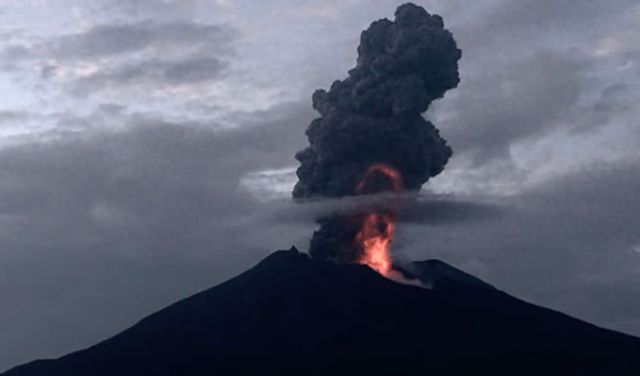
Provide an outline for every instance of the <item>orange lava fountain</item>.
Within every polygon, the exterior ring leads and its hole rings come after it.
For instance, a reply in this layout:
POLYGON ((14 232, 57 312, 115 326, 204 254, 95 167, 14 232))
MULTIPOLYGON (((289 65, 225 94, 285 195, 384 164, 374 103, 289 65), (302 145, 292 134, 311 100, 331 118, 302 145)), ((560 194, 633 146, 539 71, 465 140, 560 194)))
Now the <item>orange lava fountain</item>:
POLYGON ((392 264, 390 254, 390 244, 393 238, 395 227, 395 219, 394 213, 388 212, 374 212, 365 215, 363 226, 357 234, 354 241, 364 250, 358 262, 367 265, 384 276, 388 276, 392 268, 392 264))
MULTIPOLYGON (((362 226, 356 235, 354 240, 356 244, 362 251, 361 255, 357 262, 367 265, 388 278, 392 269, 392 264, 390 252, 390 245, 393 239, 395 228, 396 214, 394 210, 388 209, 382 209, 364 215, 363 219, 362 226)), ((390 186, 386 189, 395 192, 403 191, 403 184, 401 174, 394 168, 385 164, 374 164, 367 171, 364 176, 358 183, 356 187, 356 193, 361 194, 373 180, 377 176, 383 176, 390 186)))

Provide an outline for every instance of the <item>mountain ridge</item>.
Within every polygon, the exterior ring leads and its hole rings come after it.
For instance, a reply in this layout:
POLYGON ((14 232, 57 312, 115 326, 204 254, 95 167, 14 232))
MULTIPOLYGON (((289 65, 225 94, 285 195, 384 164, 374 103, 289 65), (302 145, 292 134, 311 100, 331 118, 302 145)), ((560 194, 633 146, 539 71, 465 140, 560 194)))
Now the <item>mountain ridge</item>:
POLYGON ((519 300, 470 275, 439 261, 413 263, 412 276, 434 283, 431 289, 399 284, 387 279, 365 266, 314 260, 294 249, 275 252, 247 271, 234 278, 175 303, 143 319, 128 329, 101 343, 54 360, 39 360, 8 370, 2 376, 147 375, 261 374, 368 374, 496 375, 559 374, 576 375, 640 374, 640 339, 595 326, 560 313, 519 300))

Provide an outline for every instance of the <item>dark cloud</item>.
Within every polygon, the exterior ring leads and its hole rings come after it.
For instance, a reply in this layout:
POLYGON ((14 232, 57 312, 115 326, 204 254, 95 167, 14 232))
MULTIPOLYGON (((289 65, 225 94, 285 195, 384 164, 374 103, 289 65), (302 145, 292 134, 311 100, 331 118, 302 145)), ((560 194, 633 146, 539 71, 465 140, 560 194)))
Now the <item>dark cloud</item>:
POLYGON ((28 60, 33 56, 33 52, 31 47, 25 44, 21 43, 9 43, 3 47, 0 51, 0 70, 11 72, 21 69, 22 63, 28 60))
POLYGON ((516 59, 512 59, 500 69, 493 69, 469 78, 458 93, 454 93, 447 103, 451 111, 442 122, 454 150, 462 154, 471 152, 473 163, 480 164, 491 158, 509 158, 509 149, 513 144, 528 138, 541 137, 549 131, 558 127, 571 128, 582 91, 589 83, 586 74, 587 63, 576 53, 560 53, 539 52, 516 59))
POLYGON ((108 14, 116 13, 123 16, 137 18, 157 17, 170 18, 184 16, 190 16, 191 19, 198 14, 196 13, 201 6, 208 11, 216 11, 216 1, 206 0, 164 0, 160 1, 154 0, 120 0, 116 1, 102 0, 96 0, 93 5, 95 9, 108 14))
POLYGON ((219 53, 228 52, 232 49, 234 40, 237 36, 237 31, 228 26, 181 21, 160 22, 152 21, 138 21, 131 23, 118 23, 97 25, 78 33, 54 36, 45 42, 31 45, 21 44, 11 44, 3 48, 2 53, 3 58, 18 60, 43 58, 54 59, 61 61, 91 60, 147 51, 159 54, 166 54, 176 50, 185 51, 207 51, 219 53))
POLYGON ((9 44, 3 48, 0 54, 1 58, 5 61, 5 64, 13 62, 22 60, 29 57, 31 54, 31 49, 27 46, 23 44, 9 44))
MULTIPOLYGON (((640 308, 635 299, 629 300, 631 293, 624 293, 615 303, 603 297, 604 291, 638 291, 640 276, 640 255, 637 250, 640 236, 636 230, 640 224, 640 218, 636 209, 640 204, 636 191, 640 188, 640 178, 636 172, 640 166, 638 161, 597 164, 569 175, 551 180, 526 192, 502 198, 480 198, 480 203, 498 205, 498 215, 486 216, 477 221, 451 221, 445 226, 433 225, 426 222, 419 226, 408 224, 399 227, 400 232, 396 246, 416 259, 431 257, 443 259, 461 267, 516 295, 542 305, 549 306, 605 326, 638 333, 640 321, 636 314, 640 308), (620 306, 630 307, 621 311, 620 306)), ((424 216, 428 218, 430 209, 425 208, 424 216)), ((475 201, 471 196, 466 200, 475 201)))
MULTIPOLYGON (((549 136, 556 131, 593 131, 608 124, 622 110, 616 106, 607 106, 597 99, 600 95, 607 95, 609 85, 629 85, 628 74, 619 67, 632 60, 624 56, 637 45, 630 34, 635 2, 623 0, 611 2, 598 0, 573 6, 566 1, 500 1, 490 6, 481 8, 481 16, 468 18, 463 22, 455 22, 460 7, 454 4, 447 7, 451 21, 449 24, 464 52, 461 62, 461 86, 443 101, 435 103, 435 119, 456 153, 456 158, 472 161, 475 169, 485 163, 494 163, 500 159, 511 158, 510 149, 514 146, 549 136), (597 55, 597 45, 607 40, 618 41, 620 50, 597 55)), ((622 101, 611 98, 618 103, 622 101)))
MULTIPOLYGON (((151 311, 239 272, 275 249, 289 246, 296 241, 299 225, 253 219, 262 205, 238 185, 245 172, 291 163, 291 155, 303 137, 299 129, 300 118, 310 118, 310 108, 291 102, 265 111, 234 115, 227 120, 236 127, 222 129, 214 124, 189 121, 170 122, 142 114, 129 114, 122 106, 107 104, 86 122, 106 116, 120 123, 118 128, 105 127, 75 132, 0 149, 0 248, 9 251, 0 253, 0 295, 11 302, 0 311, 0 369, 41 357, 55 356, 93 343, 124 328, 151 311)), ((299 233, 304 237, 310 228, 299 233)))
POLYGON ((233 53, 238 32, 229 26, 183 21, 152 21, 144 20, 126 23, 100 24, 78 33, 54 36, 43 42, 35 43, 29 46, 16 44, 5 47, 0 53, 5 60, 5 68, 14 70, 20 66, 31 70, 34 63, 38 66, 41 79, 51 79, 60 75, 63 84, 72 94, 87 95, 103 89, 135 87, 146 88, 150 86, 176 86, 206 82, 219 79, 228 66, 228 60, 233 53), (89 72, 81 72, 88 67, 89 72))
POLYGON ((352 196, 333 199, 326 199, 299 201, 295 204, 288 201, 281 202, 277 211, 268 213, 285 222, 311 222, 317 218, 339 215, 346 215, 356 213, 365 213, 386 208, 392 202, 399 210, 398 223, 415 224, 444 225, 455 223, 478 221, 500 217, 505 209, 498 203, 488 200, 484 202, 477 199, 469 200, 448 195, 398 193, 363 196, 352 196))
POLYGON ((125 86, 134 86, 141 88, 151 86, 177 86, 196 83, 202 83, 221 78, 227 68, 227 64, 214 57, 193 55, 180 60, 163 60, 153 59, 131 64, 127 63, 104 69, 92 74, 77 79, 71 86, 71 91, 77 95, 84 95, 104 89, 113 88, 119 88, 125 86))
POLYGON ((80 33, 65 35, 56 38, 46 47, 52 57, 62 60, 73 59, 92 59, 143 51, 147 49, 163 55, 169 53, 172 49, 210 51, 223 52, 229 49, 236 33, 232 28, 219 25, 177 21, 171 22, 162 22, 143 21, 135 23, 98 25, 80 33))
MULTIPOLYGON (((354 239, 362 228, 362 224, 370 213, 388 213, 394 220, 396 228, 409 225, 436 226, 462 225, 475 222, 494 221, 502 217, 503 211, 508 209, 504 208, 498 203, 490 201, 474 201, 461 198, 433 195, 396 194, 392 195, 377 195, 369 199, 344 198, 336 200, 322 200, 298 204, 298 208, 285 207, 287 213, 282 213, 278 218, 287 220, 298 219, 306 219, 307 223, 313 217, 321 227, 313 233, 308 251, 315 257, 332 259, 342 262, 358 262, 362 251, 354 239)), ((394 243, 394 249, 403 247, 403 239, 394 243)), ((402 256, 394 258, 401 260, 402 256)))
MULTIPOLYGON (((519 1, 502 1, 499 6, 493 7, 490 13, 479 22, 485 23, 497 32, 495 36, 507 32, 512 35, 504 37, 516 39, 539 34, 557 35, 560 39, 569 35, 576 42, 582 38, 591 39, 595 36, 602 35, 603 31, 611 31, 611 21, 618 20, 621 14, 627 12, 638 4, 633 0, 594 0, 576 5, 572 0, 545 0, 533 2, 521 0, 519 1)), ((483 35, 476 35, 477 38, 483 35)))
POLYGON ((10 122, 23 121, 28 119, 34 115, 28 111, 18 110, 0 110, 0 123, 10 122))
POLYGON ((414 201, 400 205, 401 210, 398 217, 398 223, 412 223, 432 225, 446 225, 454 223, 458 223, 479 221, 500 218, 504 209, 499 203, 467 200, 448 196, 423 195, 419 197, 414 201))
POLYGON ((580 132, 587 132, 592 131, 599 127, 605 126, 611 124, 621 117, 633 117, 633 111, 635 108, 635 94, 639 92, 636 84, 630 83, 615 82, 605 86, 597 93, 596 97, 586 110, 590 116, 582 123, 580 127, 576 127, 573 131, 580 132))

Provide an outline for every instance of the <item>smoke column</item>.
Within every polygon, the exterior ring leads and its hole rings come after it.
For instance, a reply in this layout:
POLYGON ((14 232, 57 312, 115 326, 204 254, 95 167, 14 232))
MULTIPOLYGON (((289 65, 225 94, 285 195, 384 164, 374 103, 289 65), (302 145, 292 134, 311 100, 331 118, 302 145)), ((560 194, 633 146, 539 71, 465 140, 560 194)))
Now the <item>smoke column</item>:
MULTIPOLYGON (((334 81, 329 90, 318 89, 312 96, 313 107, 321 116, 313 120, 305 131, 310 145, 295 155, 300 164, 297 173, 299 179, 293 190, 293 198, 338 197, 404 190, 417 191, 430 178, 441 172, 453 152, 433 124, 421 117, 433 100, 443 97, 444 93, 459 83, 458 64, 461 54, 450 32, 445 29, 441 16, 430 14, 421 7, 408 3, 397 8, 394 21, 383 19, 373 22, 361 35, 356 66, 349 71, 347 79, 334 81)), ((319 218, 320 229, 315 232, 311 241, 310 252, 313 257, 331 259, 342 262, 366 262, 368 244, 374 244, 379 237, 387 248, 393 234, 395 211, 391 210, 319 218)))

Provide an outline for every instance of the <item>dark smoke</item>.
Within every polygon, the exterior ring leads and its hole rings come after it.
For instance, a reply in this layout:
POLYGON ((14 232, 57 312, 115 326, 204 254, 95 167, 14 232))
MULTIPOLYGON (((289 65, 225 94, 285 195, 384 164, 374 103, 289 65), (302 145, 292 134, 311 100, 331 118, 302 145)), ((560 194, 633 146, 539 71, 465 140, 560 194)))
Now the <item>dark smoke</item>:
POLYGON ((431 177, 441 172, 453 152, 435 127, 421 116, 433 100, 441 98, 448 89, 456 87, 459 81, 457 61, 462 56, 450 32, 444 28, 442 18, 428 13, 421 7, 409 3, 401 6, 395 11, 395 21, 382 19, 375 22, 361 34, 356 67, 350 70, 347 79, 335 81, 328 92, 320 88, 313 95, 313 106, 322 116, 312 121, 306 132, 310 145, 295 156, 301 164, 297 171, 299 180, 292 193, 296 199, 318 196, 336 197, 354 194, 355 185, 370 165, 383 162, 401 171, 406 189, 417 190, 431 177))
MULTIPOLYGON (((428 109, 432 101, 442 97, 446 91, 457 86, 459 79, 457 63, 462 54, 450 32, 444 28, 442 17, 431 15, 421 7, 408 3, 397 8, 394 21, 383 19, 374 22, 361 35, 356 66, 348 72, 348 78, 334 82, 329 91, 321 89, 312 94, 313 106, 322 116, 313 120, 306 131, 310 145, 295 155, 301 165, 297 170, 298 181, 293 191, 294 198, 337 197, 373 192, 356 192, 357 184, 369 167, 379 162, 391 166, 400 172, 406 189, 417 191, 430 178, 441 172, 453 152, 433 124, 420 115, 428 109)), ((331 217, 319 219, 321 227, 314 235, 311 244, 311 255, 352 262, 354 256, 347 256, 359 224, 357 215, 353 217, 331 217)))

